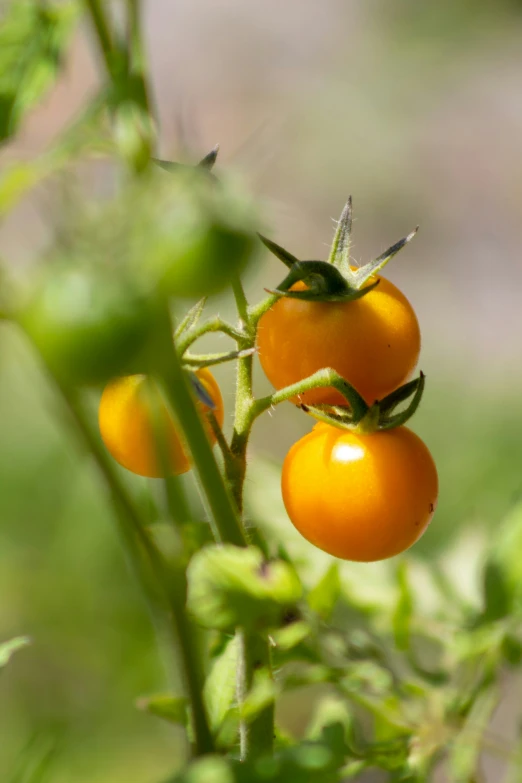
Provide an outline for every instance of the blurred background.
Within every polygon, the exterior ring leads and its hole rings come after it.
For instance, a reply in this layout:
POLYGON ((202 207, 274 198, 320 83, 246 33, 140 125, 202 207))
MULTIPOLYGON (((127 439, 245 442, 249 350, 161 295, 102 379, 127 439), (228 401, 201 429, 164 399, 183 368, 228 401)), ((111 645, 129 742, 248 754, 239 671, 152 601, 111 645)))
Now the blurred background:
MULTIPOLYGON (((417 311, 424 339, 420 367, 427 375, 427 392, 412 426, 432 449, 441 474, 440 504, 432 526, 409 556, 414 564, 436 563, 470 601, 478 601, 477 573, 488 542, 522 495, 522 318, 520 314, 522 165, 522 3, 512 0, 298 0, 250 2, 239 0, 148 0, 144 3, 151 76, 159 124, 159 157, 199 159, 217 142, 221 144, 218 166, 230 168, 244 180, 261 205, 265 233, 300 258, 325 258, 337 218, 349 194, 354 195, 354 259, 367 262, 420 223, 419 236, 390 265, 386 273, 407 295, 417 311)), ((136 698, 165 689, 164 670, 141 599, 127 572, 111 522, 111 513, 92 465, 56 420, 56 404, 35 361, 19 336, 2 325, 0 337, 0 641, 19 634, 31 636, 33 646, 19 653, 0 682, 0 770, 11 769, 28 743, 42 758, 54 751, 52 781, 152 783, 169 773, 185 753, 178 733, 135 709, 136 698)), ((96 86, 100 66, 87 28, 76 37, 63 78, 25 124, 15 143, 0 152, 0 162, 37 156, 77 113, 96 86)), ((254 432, 247 495, 251 517, 262 518, 267 496, 273 497, 270 522, 289 528, 278 494, 277 465, 290 445, 310 428, 310 419, 287 405, 262 421, 254 432)), ((24 201, 0 228, 0 255, 18 268, 31 265, 49 241, 59 208, 49 190, 41 189, 24 201)), ((282 264, 263 253, 247 280, 248 297, 254 302, 284 277, 282 264)), ((509 737, 522 683, 509 679, 496 727, 509 737)), ((363 567, 345 564, 345 574, 361 587, 387 581, 387 565, 363 567)), ((84 176, 93 193, 103 189, 111 174, 102 159, 86 166, 84 176)), ((233 367, 216 368, 232 420, 233 367)), ((301 731, 295 700, 283 705, 282 720, 290 731, 301 731)), ((484 759, 486 780, 500 780, 501 759, 484 759)), ((233 312, 225 297, 209 303, 209 311, 233 312)), ((146 498, 147 481, 129 477, 136 492, 146 498)), ((259 371, 256 378, 260 392, 269 390, 259 371)), ((224 346, 225 337, 208 341, 210 347, 224 346)), ((288 528, 290 546, 300 547, 288 528)), ((317 571, 326 564, 318 555, 317 571)))

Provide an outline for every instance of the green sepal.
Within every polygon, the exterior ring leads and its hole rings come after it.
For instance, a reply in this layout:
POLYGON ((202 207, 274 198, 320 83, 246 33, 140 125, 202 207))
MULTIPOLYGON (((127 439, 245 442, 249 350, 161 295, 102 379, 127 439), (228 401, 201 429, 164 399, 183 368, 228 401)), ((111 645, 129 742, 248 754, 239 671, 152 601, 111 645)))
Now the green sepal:
POLYGON ((211 171, 216 161, 219 150, 219 144, 216 144, 213 149, 202 158, 198 164, 198 167, 211 171))
POLYGON ((369 285, 365 285, 417 234, 418 226, 405 237, 394 244, 375 259, 353 271, 350 261, 350 252, 352 221, 352 200, 350 195, 338 222, 328 261, 300 261, 283 247, 259 234, 260 239, 267 248, 271 252, 290 269, 290 275, 273 291, 268 292, 299 299, 322 301, 348 301, 356 299, 369 293, 377 285, 378 280, 369 285), (309 291, 290 291, 291 286, 301 280, 306 281, 309 291), (311 264, 316 265, 303 270, 301 268, 311 264))
POLYGON ((209 175, 211 179, 217 182, 217 178, 211 173, 211 171, 216 161, 219 150, 219 145, 217 145, 208 153, 194 166, 174 161, 168 161, 157 158, 152 158, 152 161, 160 168, 171 173, 176 173, 184 170, 193 169, 199 169, 204 171, 209 175))
POLYGON ((372 406, 366 406, 365 410, 363 415, 355 416, 353 411, 347 406, 332 406, 321 404, 313 406, 304 404, 300 406, 302 410, 317 420, 331 425, 338 428, 368 434, 377 431, 389 430, 404 424, 414 415, 420 403, 425 387, 425 375, 421 371, 418 378, 403 385, 380 401, 376 401, 372 406), (405 409, 396 414, 391 413, 399 404, 406 401, 411 396, 411 400, 405 409))
POLYGON ((412 232, 394 244, 374 260, 363 266, 351 273, 353 280, 353 284, 357 287, 359 287, 369 280, 368 279, 379 272, 401 249, 413 239, 418 231, 418 225, 412 232))
MULTIPOLYGON (((380 430, 388 430, 403 425, 413 416, 417 409, 422 398, 425 386, 425 376, 421 371, 417 383, 413 388, 414 393, 408 406, 402 412, 390 416, 386 415, 380 418, 378 428, 380 430)), ((410 384, 405 385, 410 387, 410 384)))
POLYGON ((188 598, 187 603, 189 610, 202 626, 227 631, 239 627, 254 630, 267 630, 280 625, 288 609, 294 606, 301 596, 302 588, 295 570, 287 563, 280 561, 266 561, 261 551, 253 547, 243 548, 227 545, 205 547, 193 557, 188 568, 188 598))
POLYGON ((364 288, 360 289, 352 287, 336 266, 327 262, 309 260, 311 261, 299 261, 294 264, 286 277, 275 290, 266 289, 268 292, 292 298, 310 301, 350 301, 363 297, 379 284, 379 280, 364 288), (308 289, 297 291, 290 290, 293 285, 301 281, 306 283, 308 289))
POLYGON ((339 220, 332 245, 329 258, 329 262, 336 266, 344 274, 351 275, 350 262, 351 230, 352 228, 352 197, 349 196, 339 220))
POLYGON ((403 385, 379 401, 379 407, 382 415, 390 415, 396 407, 407 400, 418 388, 419 382, 424 376, 421 372, 419 377, 403 385))
POLYGON ((269 239, 258 233, 258 236, 267 249, 280 260, 290 269, 292 268, 294 264, 299 263, 299 260, 285 249, 269 239))

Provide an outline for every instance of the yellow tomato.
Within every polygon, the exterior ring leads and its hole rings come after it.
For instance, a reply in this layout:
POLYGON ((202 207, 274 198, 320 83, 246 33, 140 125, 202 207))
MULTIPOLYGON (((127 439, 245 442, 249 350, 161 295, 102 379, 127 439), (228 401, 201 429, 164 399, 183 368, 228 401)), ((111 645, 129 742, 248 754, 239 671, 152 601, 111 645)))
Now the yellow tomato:
MULTIPOLYGON (((99 408, 99 425, 102 438, 108 450, 117 462, 132 472, 146 477, 162 477, 162 472, 157 455, 150 397, 149 379, 143 375, 133 375, 115 379, 106 386, 102 395, 99 408)), ((190 462, 179 436, 174 422, 164 403, 160 403, 160 415, 168 449, 170 470, 174 474, 180 474, 190 470, 190 462)), ((208 369, 202 369, 195 373, 215 404, 214 414, 221 427, 224 416, 223 402, 219 387, 212 374, 208 369)), ((210 409, 198 400, 197 405, 203 418, 210 409)), ((209 423, 206 428, 211 442, 216 441, 209 423)))
MULTIPOLYGON (((260 319, 257 337, 258 353, 264 372, 276 389, 293 384, 324 368, 332 368, 356 388, 369 405, 390 393, 406 381, 414 369, 420 352, 420 331, 415 313, 409 302, 399 289, 382 276, 378 286, 360 299, 342 302, 321 302, 282 297, 260 319)), ((307 390, 294 403, 344 405, 346 401, 339 392, 331 388, 307 390)), ((306 286, 299 282, 293 290, 302 290, 306 286)))
POLYGON ((421 439, 405 427, 362 435, 321 423, 292 447, 285 458, 282 474, 282 493, 287 512, 296 529, 312 544, 336 557, 348 560, 369 562, 389 558, 405 550, 417 541, 427 528, 436 508, 438 492, 437 471, 430 453, 421 439))

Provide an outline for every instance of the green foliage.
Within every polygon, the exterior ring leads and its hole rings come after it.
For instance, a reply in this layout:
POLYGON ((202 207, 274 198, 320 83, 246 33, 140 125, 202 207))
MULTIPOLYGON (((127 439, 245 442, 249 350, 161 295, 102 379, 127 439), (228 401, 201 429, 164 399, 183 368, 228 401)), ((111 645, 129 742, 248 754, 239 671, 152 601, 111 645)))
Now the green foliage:
POLYGON ((269 629, 280 625, 285 612, 294 606, 301 596, 301 586, 295 570, 288 564, 282 561, 266 562, 262 552, 252 547, 245 549, 227 545, 205 547, 192 558, 187 572, 188 582, 188 608, 203 626, 225 631, 238 627, 259 630, 269 629))
POLYGON ((138 708, 145 711, 170 723, 173 723, 186 728, 188 722, 187 709, 187 699, 184 697, 177 697, 165 694, 148 697, 144 697, 138 700, 137 705, 138 708))
POLYGON ((17 0, 11 2, 5 15, 0 21, 0 144, 13 136, 27 111, 35 106, 53 83, 61 67, 64 55, 78 16, 79 6, 77 2, 62 2, 36 3, 29 0, 17 0))
POLYGON ((308 603, 311 609, 319 615, 324 620, 328 620, 331 616, 341 593, 341 586, 339 574, 339 569, 337 563, 333 563, 328 569, 324 575, 308 595, 308 603))

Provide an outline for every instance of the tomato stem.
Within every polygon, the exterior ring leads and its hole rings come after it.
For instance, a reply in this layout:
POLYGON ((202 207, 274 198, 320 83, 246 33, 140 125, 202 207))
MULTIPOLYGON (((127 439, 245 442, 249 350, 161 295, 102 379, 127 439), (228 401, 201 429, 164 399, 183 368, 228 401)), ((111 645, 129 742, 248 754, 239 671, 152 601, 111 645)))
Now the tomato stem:
POLYGON ((161 354, 161 366, 158 370, 161 384, 180 428, 183 432, 193 458, 195 468, 211 512, 214 534, 217 540, 234 544, 238 546, 246 546, 246 540, 234 502, 224 483, 201 419, 197 411, 181 361, 170 339, 165 341, 165 346, 161 354))
POLYGON ((214 746, 202 697, 203 678, 191 625, 186 614, 184 596, 186 588, 184 571, 181 567, 167 569, 165 562, 146 532, 146 522, 132 500, 106 452, 94 431, 75 394, 47 367, 56 387, 82 438, 95 460, 112 496, 119 530, 132 572, 140 585, 147 604, 153 625, 156 629, 170 618, 169 626, 179 653, 179 662, 186 691, 191 705, 194 733, 194 754, 197 756, 213 752, 214 746), (159 608, 163 610, 159 616, 159 608))
POLYGON ((198 368, 209 367, 243 358, 246 356, 251 355, 256 351, 253 347, 242 351, 234 351, 222 353, 195 355, 187 353, 183 354, 183 363, 187 365, 198 367, 198 368))
POLYGON ((279 390, 273 394, 255 401, 253 408, 253 417, 256 418, 272 406, 288 400, 313 389, 333 387, 344 396, 351 409, 351 423, 356 424, 367 414, 369 407, 356 389, 334 370, 330 368, 325 368, 298 382, 279 390))
POLYGON ((241 331, 237 329, 220 317, 218 316, 212 319, 192 328, 185 332, 182 338, 178 339, 176 344, 178 352, 181 355, 197 340, 205 334, 217 332, 222 332, 237 342, 243 339, 245 335, 241 331))
MULTIPOLYGON (((244 701, 254 683, 255 672, 263 668, 272 675, 270 647, 267 639, 261 635, 240 630, 236 635, 238 646, 238 657, 239 665, 237 683, 237 696, 240 706, 244 701)), ((273 753, 274 723, 274 703, 269 703, 250 723, 244 720, 240 723, 240 757, 242 761, 273 753)))

